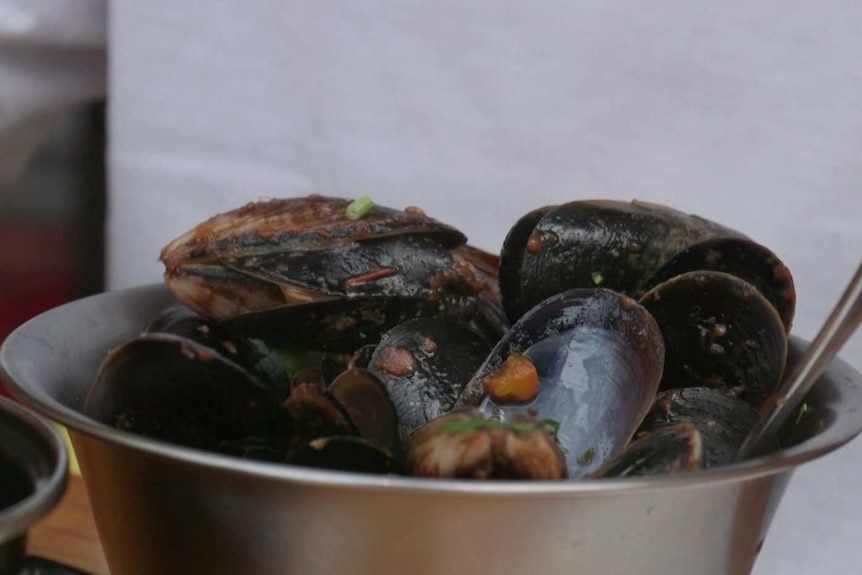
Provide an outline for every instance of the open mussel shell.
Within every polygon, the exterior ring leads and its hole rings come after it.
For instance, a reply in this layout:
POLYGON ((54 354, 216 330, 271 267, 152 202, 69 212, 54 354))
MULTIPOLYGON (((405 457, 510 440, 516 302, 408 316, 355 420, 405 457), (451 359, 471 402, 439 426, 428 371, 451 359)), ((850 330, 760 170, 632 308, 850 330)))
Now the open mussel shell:
POLYGON ((666 475, 698 469, 702 467, 703 457, 703 449, 701 435, 695 426, 689 422, 656 429, 638 436, 630 443, 622 453, 606 463, 590 477, 596 478, 652 476, 657 475, 666 475))
POLYGON ((250 437, 263 438, 265 444, 274 449, 279 449, 283 438, 285 422, 280 412, 278 399, 272 391, 241 366, 210 348, 183 337, 169 334, 153 333, 140 336, 111 351, 101 365, 97 379, 91 388, 85 401, 84 411, 88 416, 112 426, 141 435, 182 445, 213 451, 224 444, 250 437))
POLYGON ((473 479, 564 479, 567 473, 565 459, 559 447, 543 426, 535 422, 533 418, 525 417, 506 425, 498 421, 486 419, 481 411, 475 408, 461 408, 453 411, 423 426, 408 440, 406 452, 406 468, 409 475, 425 477, 473 479))
POLYGON ((604 287, 635 297, 644 281, 682 250, 698 242, 717 237, 744 237, 737 232, 710 221, 663 206, 639 202, 583 200, 541 209, 527 214, 514 226, 506 240, 501 257, 500 280, 505 308, 511 320, 516 321, 520 314, 552 295, 574 288, 604 287))
POLYGON ((318 438, 295 450, 288 457, 286 462, 295 465, 340 471, 376 474, 402 474, 402 467, 398 460, 392 457, 374 443, 362 438, 349 436, 345 437, 334 436, 318 438))
POLYGON ((359 435, 359 431, 345 407, 321 386, 313 383, 301 383, 292 389, 290 396, 284 403, 284 408, 291 418, 292 424, 292 433, 290 439, 290 450, 296 449, 315 439, 332 436, 354 436, 359 435))
POLYGON ((352 368, 339 375, 330 385, 328 391, 346 410, 361 435, 392 456, 398 456, 401 452, 398 415, 384 385, 376 375, 366 369, 352 368))
POLYGON ((388 332, 375 350, 368 367, 384 384, 398 415, 402 437, 406 438, 420 427, 446 413, 453 408, 463 389, 490 351, 491 346, 482 335, 456 322, 437 318, 423 318, 402 323, 388 332))
POLYGON ((661 267, 654 276, 648 279, 643 286, 644 292, 676 276, 693 271, 717 271, 731 274, 753 285, 775 308, 782 320, 786 332, 790 331, 795 313, 796 297, 794 284, 791 273, 777 255, 767 248, 746 238, 720 238, 705 241, 686 248, 661 267))
POLYGON ((559 422, 558 440, 566 452, 569 475, 573 477, 588 475, 624 447, 651 406, 661 377, 665 351, 659 327, 648 312, 631 298, 606 289, 577 289, 553 296, 523 315, 496 347, 465 389, 459 401, 460 405, 480 405, 489 416, 506 420, 534 412, 540 420, 546 418, 559 422), (485 383, 489 377, 495 377, 507 368, 509 358, 517 353, 534 364, 538 377, 538 396, 525 403, 504 405, 486 396, 485 383))
POLYGON ((658 394, 655 404, 645 418, 638 432, 652 434, 659 430, 675 428, 681 424, 689 423, 697 429, 701 436, 703 455, 703 467, 708 468, 732 463, 735 459, 738 449, 759 418, 759 414, 756 409, 747 403, 721 390, 709 388, 684 388, 665 391, 658 394))
POLYGON ((775 309, 754 286, 734 276, 720 272, 705 271, 685 273, 655 287, 643 296, 640 303, 653 315, 661 330, 667 349, 661 389, 702 386, 733 390, 743 399, 755 404, 775 389, 782 377, 787 357, 788 341, 784 326, 775 309))
POLYGON ((147 328, 146 333, 164 333, 176 335, 210 348, 245 368, 282 398, 286 397, 289 392, 290 383, 282 363, 276 352, 268 348, 262 340, 249 337, 245 334, 215 324, 206 320, 189 308, 181 304, 175 304, 163 310, 151 323, 147 328))

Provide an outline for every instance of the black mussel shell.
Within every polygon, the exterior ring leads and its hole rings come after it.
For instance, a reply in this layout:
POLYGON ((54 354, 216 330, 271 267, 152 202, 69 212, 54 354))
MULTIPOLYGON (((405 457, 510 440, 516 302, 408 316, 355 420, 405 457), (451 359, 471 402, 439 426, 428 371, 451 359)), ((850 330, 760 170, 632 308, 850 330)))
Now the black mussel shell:
POLYGON ((276 394, 285 398, 289 391, 289 380, 277 353, 269 349, 262 340, 251 338, 242 333, 224 328, 206 320, 189 308, 181 304, 175 304, 163 310, 147 328, 146 333, 166 333, 183 337, 213 349, 225 357, 239 364, 250 372, 263 383, 271 387, 276 394))
POLYGON ((705 271, 682 274, 650 290, 641 300, 641 304, 653 315, 661 330, 667 349, 661 389, 704 386, 733 390, 743 399, 756 404, 772 391, 780 382, 786 364, 788 341, 784 326, 775 309, 754 286, 734 276, 720 272, 705 271))
POLYGON ((321 372, 323 379, 324 385, 328 387, 343 373, 348 369, 351 356, 344 354, 326 354, 321 358, 320 365, 321 372))
POLYGON ((140 435, 200 449, 213 450, 223 444, 252 436, 262 438, 272 449, 280 449, 286 423, 280 412, 278 399, 271 390, 240 365, 208 347, 176 335, 159 333, 142 335, 109 352, 85 401, 84 413, 99 421, 140 435))
POLYGON ((738 449, 759 418, 759 412, 747 403, 723 391, 710 388, 684 388, 669 390, 658 394, 655 404, 642 423, 638 433, 652 433, 661 429, 672 428, 684 423, 691 423, 701 434, 703 454, 703 467, 709 468, 732 463, 735 459, 738 449))
POLYGON ((354 353, 349 364, 350 368, 356 368, 367 369, 372 359, 374 352, 377 348, 376 344, 362 346, 354 353))
POLYGON ((482 335, 458 323, 438 318, 423 318, 402 323, 388 332, 378 346, 368 367, 384 384, 397 412, 403 438, 407 437, 424 424, 448 412, 455 404, 463 388, 490 351, 491 346, 482 335))
POLYGON ((455 320, 470 321, 478 311, 478 301, 472 297, 445 297, 436 301, 426 299, 397 296, 382 298, 347 298, 281 307, 268 311, 241 315, 218 324, 243 332, 249 336, 265 340, 273 347, 287 347, 299 345, 311 349, 347 354, 351 354, 364 345, 377 344, 388 330, 411 319, 438 316, 455 320))
POLYGON ((701 434, 691 423, 684 423, 656 429, 638 436, 616 457, 609 461, 590 477, 596 478, 666 475, 698 469, 702 467, 703 453, 701 434))
POLYGON ((719 238, 698 243, 682 251, 661 267, 652 278, 648 279, 643 287, 644 292, 653 287, 684 273, 695 271, 717 271, 731 274, 755 286, 758 290, 776 309, 785 327, 785 331, 790 332, 795 312, 796 296, 794 284, 791 273, 777 255, 767 248, 746 238, 719 238))
POLYGON ((501 251, 502 255, 499 264, 499 282, 503 308, 510 322, 515 323, 528 308, 523 300, 523 261, 527 250, 535 251, 541 244, 539 238, 534 239, 528 248, 528 242, 538 222, 551 210, 557 206, 548 206, 531 211, 520 218, 507 234, 501 251))
POLYGON ((283 462, 285 455, 285 451, 283 447, 274 445, 272 440, 266 437, 254 436, 249 436, 241 438, 222 442, 214 447, 213 451, 219 453, 245 459, 278 463, 283 462))
POLYGON ((335 436, 316 439, 298 449, 294 450, 287 458, 287 462, 294 465, 339 471, 376 474, 402 474, 402 465, 372 442, 358 437, 345 437, 335 436))
POLYGON ((398 456, 401 452, 398 415, 383 383, 370 371, 359 368, 351 368, 338 376, 329 386, 328 391, 346 410, 361 436, 371 441, 391 456, 398 456))
POLYGON ((505 308, 511 321, 516 321, 521 314, 552 295, 575 288, 603 287, 635 297, 644 281, 655 273, 662 265, 688 246, 714 237, 744 237, 737 232, 710 221, 663 206, 639 202, 584 200, 537 210, 526 215, 515 225, 505 243, 501 259, 500 278, 505 308))
POLYGON ((421 236, 402 236, 381 240, 357 242, 319 250, 274 250, 222 258, 221 262, 230 269, 284 288, 285 295, 304 294, 298 300, 285 303, 300 303, 309 296, 316 300, 334 297, 386 297, 393 295, 426 299, 434 299, 438 293, 472 296, 485 287, 473 266, 429 237, 421 236))
POLYGON ((492 417, 507 419, 535 411, 540 419, 550 419, 559 423, 558 439, 565 450, 570 477, 579 477, 591 473, 625 446, 652 404, 662 372, 664 346, 658 326, 648 312, 634 300, 618 293, 603 289, 583 289, 568 291, 549 298, 522 316, 504 339, 500 341, 463 392, 458 405, 479 405, 492 417), (509 358, 518 354, 534 364, 538 377, 538 395, 526 403, 507 405, 487 395, 485 387, 488 379, 505 372, 509 358), (594 454, 585 462, 584 453, 594 454))
POLYGON ((460 408, 424 425, 408 440, 405 459, 408 475, 427 477, 473 479, 562 479, 566 477, 566 463, 562 452, 545 427, 531 418, 521 418, 508 424, 486 419, 480 410, 473 408, 460 408))
POLYGON ((290 443, 291 449, 295 449, 309 442, 322 437, 339 436, 354 436, 359 435, 359 431, 347 411, 324 387, 311 383, 301 383, 292 389, 290 396, 283 404, 293 423, 293 430, 290 443))
POLYGON ((326 387, 322 370, 320 366, 311 366, 307 365, 297 370, 291 380, 291 389, 292 389, 302 384, 314 384, 322 387, 326 387))

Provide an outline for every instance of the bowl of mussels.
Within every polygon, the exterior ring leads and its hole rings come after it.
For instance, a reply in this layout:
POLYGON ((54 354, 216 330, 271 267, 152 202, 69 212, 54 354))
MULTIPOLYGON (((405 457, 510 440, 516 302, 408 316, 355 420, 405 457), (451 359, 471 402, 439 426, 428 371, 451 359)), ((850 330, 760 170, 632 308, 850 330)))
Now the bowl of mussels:
POLYGON ((5 343, 0 359, 17 399, 70 429, 110 569, 115 574, 161 573, 542 574, 749 574, 794 468, 850 442, 862 429, 862 376, 841 360, 834 362, 777 435, 769 454, 738 462, 735 453, 785 375, 809 344, 791 333, 796 303, 792 274, 774 251, 737 230, 666 206, 605 200, 582 200, 538 208, 513 224, 498 254, 472 247, 464 232, 428 216, 420 208, 390 209, 369 201, 311 196, 258 202, 216 215, 168 243, 161 252, 164 283, 98 295, 56 308, 21 326, 5 343))

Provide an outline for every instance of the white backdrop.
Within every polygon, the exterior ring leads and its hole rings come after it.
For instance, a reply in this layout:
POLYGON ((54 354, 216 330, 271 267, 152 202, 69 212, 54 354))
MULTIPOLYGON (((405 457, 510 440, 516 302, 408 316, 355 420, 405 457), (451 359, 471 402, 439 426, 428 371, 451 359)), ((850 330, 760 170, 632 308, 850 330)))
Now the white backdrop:
MULTIPOLYGON (((729 0, 725 2, 588 0, 384 2, 184 0, 115 2, 111 7, 110 54, 110 166, 109 275, 112 288, 160 281, 159 248, 204 218, 254 199, 316 192, 344 196, 369 195, 379 203, 397 207, 414 204, 465 231, 476 245, 495 252, 512 222, 536 206, 582 198, 639 199, 670 204, 738 228, 778 252, 794 273, 799 299, 795 334, 812 336, 862 257, 862 4, 856 0, 729 0)), ((797 472, 754 572, 758 575, 861 572, 862 440, 797 472)), ((862 369, 862 337, 857 336, 842 355, 862 369)), ((26 6, 25 0, 0 0, 3 4, 26 6)))

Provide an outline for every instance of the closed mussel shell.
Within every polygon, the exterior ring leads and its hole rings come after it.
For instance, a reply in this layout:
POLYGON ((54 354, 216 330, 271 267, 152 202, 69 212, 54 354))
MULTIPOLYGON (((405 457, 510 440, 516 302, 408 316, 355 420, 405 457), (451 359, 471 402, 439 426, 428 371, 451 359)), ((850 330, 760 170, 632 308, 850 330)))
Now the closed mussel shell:
POLYGON ((639 202, 583 200, 529 213, 515 225, 504 245, 501 264, 500 279, 505 308, 513 323, 524 312, 551 296, 573 288, 605 287, 636 298, 641 285, 665 263, 685 248, 707 239, 721 237, 743 237, 739 233, 710 221, 663 206, 639 202))
POLYGON ((666 344, 666 355, 661 389, 704 386, 731 390, 754 405, 768 395, 780 382, 786 364, 788 341, 784 326, 775 309, 754 286, 734 276, 721 272, 703 271, 679 275, 655 287, 643 296, 641 303, 654 317, 660 328, 666 344))

